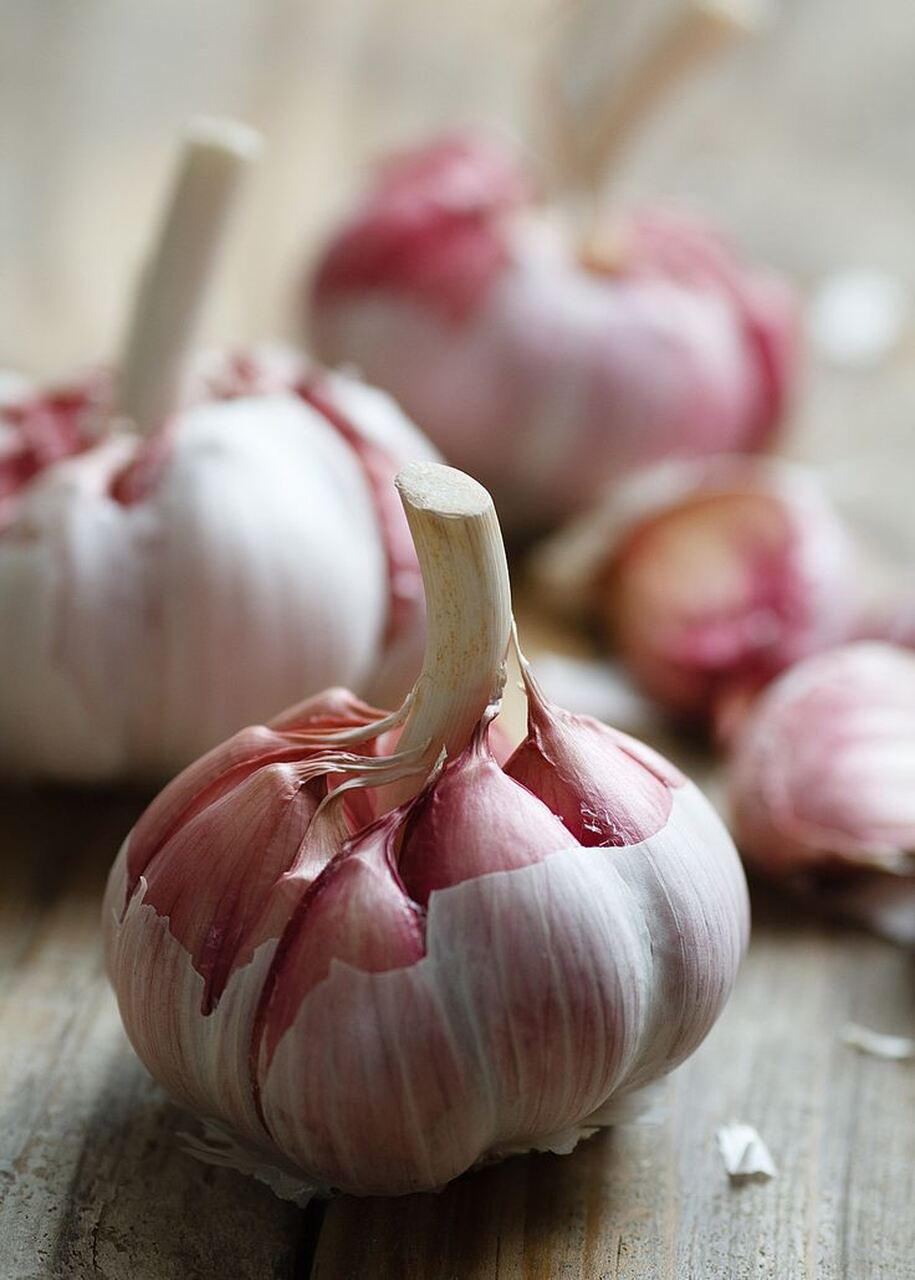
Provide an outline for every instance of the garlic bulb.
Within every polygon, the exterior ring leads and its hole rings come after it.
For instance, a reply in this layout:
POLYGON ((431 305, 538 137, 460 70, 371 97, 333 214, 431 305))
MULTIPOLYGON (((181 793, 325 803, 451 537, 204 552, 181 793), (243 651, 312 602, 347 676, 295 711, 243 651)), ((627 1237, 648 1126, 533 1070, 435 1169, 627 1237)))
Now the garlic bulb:
POLYGON ((754 869, 785 882, 833 910, 856 917, 899 940, 915 943, 915 654, 882 642, 860 641, 816 655, 782 675, 760 696, 735 744, 730 778, 734 829, 743 856, 754 869))
POLYGON ((192 135, 157 256, 146 276, 118 375, 95 372, 66 386, 30 393, 0 408, 0 665, 0 770, 80 781, 168 775, 239 727, 333 683, 346 682, 366 694, 399 699, 412 684, 421 661, 423 602, 419 571, 402 511, 392 499, 391 479, 404 462, 436 454, 383 394, 323 372, 292 353, 256 351, 211 357, 188 367, 189 318, 200 302, 186 284, 202 278, 248 145, 231 126, 210 124, 192 135))
POLYGON ((672 713, 689 718, 714 717, 721 731, 733 730, 745 701, 774 674, 809 654, 847 638, 857 616, 852 544, 840 519, 812 474, 783 461, 723 457, 690 463, 670 464, 646 473, 611 494, 604 506, 542 550, 536 570, 546 586, 556 585, 601 621, 639 685, 672 713))
POLYGON ((311 291, 310 333, 318 354, 330 364, 348 362, 390 393, 451 460, 492 488, 503 519, 515 526, 548 525, 586 508, 620 472, 661 458, 758 449, 769 442, 789 397, 798 352, 795 302, 783 283, 745 269, 710 231, 670 214, 652 210, 627 216, 580 252, 549 218, 534 208, 526 179, 511 159, 484 140, 460 137, 436 141, 383 167, 362 204, 332 239, 317 267, 311 291))
POLYGON ((428 613, 428 644, 422 674, 401 712, 384 718, 342 690, 330 690, 273 722, 243 731, 185 771, 155 800, 126 840, 110 876, 104 915, 108 967, 128 1036, 147 1067, 178 1101, 221 1125, 215 1160, 233 1160, 277 1184, 276 1168, 313 1189, 389 1195, 439 1187, 482 1160, 530 1148, 564 1151, 612 1117, 624 1096, 663 1075, 694 1050, 713 1024, 733 984, 749 928, 746 886, 731 839, 701 792, 651 749, 595 721, 549 706, 524 666, 530 720, 527 736, 503 768, 489 751, 488 730, 501 690, 511 619, 506 559, 491 499, 475 481, 449 468, 421 463, 405 470, 398 482, 422 566, 428 613))
POLYGON ((168 775, 244 723, 279 709, 293 697, 340 681, 399 698, 415 677, 422 647, 422 587, 402 514, 387 500, 386 483, 405 459, 432 456, 428 447, 385 396, 296 361, 297 381, 272 381, 273 354, 250 352, 210 364, 211 391, 170 419, 167 436, 142 437, 115 422, 98 437, 89 434, 93 407, 88 395, 77 413, 80 391, 39 396, 13 409, 22 448, 0 460, 0 656, 6 675, 0 687, 0 770, 79 781, 168 775), (32 423, 71 452, 39 468, 31 442, 32 423), (17 461, 34 472, 3 494, 4 463, 17 461), (245 375, 230 392, 235 371, 245 375))

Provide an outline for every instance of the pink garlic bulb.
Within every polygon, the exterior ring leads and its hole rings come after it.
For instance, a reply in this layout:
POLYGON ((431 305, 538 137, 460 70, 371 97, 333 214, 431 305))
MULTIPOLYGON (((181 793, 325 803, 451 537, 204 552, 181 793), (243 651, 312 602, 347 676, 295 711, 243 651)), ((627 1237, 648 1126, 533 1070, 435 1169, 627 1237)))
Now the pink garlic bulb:
POLYGON ((876 641, 860 641, 811 657, 784 674, 761 695, 737 739, 731 769, 733 829, 744 858, 753 869, 786 883, 825 907, 864 922, 898 940, 915 944, 915 655, 899 647, 876 641))
POLYGON ((531 1148, 564 1151, 613 1117, 623 1098, 666 1073, 695 1049, 715 1021, 733 985, 748 932, 748 904, 741 866, 726 830, 700 791, 650 748, 589 718, 573 716, 547 703, 523 665, 529 709, 528 735, 502 768, 492 756, 487 733, 501 691, 511 620, 507 567, 492 501, 477 483, 448 467, 419 463, 397 480, 423 569, 429 642, 422 674, 401 712, 384 718, 342 690, 331 690, 267 725, 246 729, 187 769, 160 794, 125 841, 110 877, 104 914, 108 968, 128 1035, 146 1066, 179 1102, 211 1120, 208 1158, 241 1166, 296 1194, 337 1189, 358 1194, 397 1194, 436 1188, 482 1161, 531 1148))
POLYGON ((187 346, 226 210, 254 142, 249 131, 228 122, 205 122, 190 136, 158 249, 146 271, 118 372, 96 371, 62 387, 27 392, 0 405, 0 709, 0 771, 81 781, 169 775, 244 724, 276 713, 290 701, 342 681, 371 696, 399 699, 413 683, 422 657, 423 600, 419 570, 402 511, 393 497, 392 477, 405 462, 438 456, 387 397, 354 382, 327 374, 293 353, 257 351, 189 361, 187 346))
POLYGON ((599 620, 640 687, 671 712, 684 718, 717 720, 720 731, 736 721, 746 700, 774 674, 809 654, 847 638, 857 617, 852 541, 813 474, 786 462, 732 456, 664 466, 647 472, 610 495, 606 504, 541 551, 540 572, 546 583, 576 587, 580 602, 599 620))
POLYGON ((620 473, 667 457, 762 449, 771 441, 795 381, 798 331, 795 300, 781 281, 746 269, 711 231, 661 210, 629 214, 581 253, 534 204, 526 177, 513 160, 485 139, 458 137, 438 140, 383 165, 363 201, 330 242, 317 266, 310 295, 310 331, 316 350, 326 362, 354 364, 369 379, 390 392, 449 459, 492 488, 503 519, 515 526, 549 525, 588 507, 620 473))

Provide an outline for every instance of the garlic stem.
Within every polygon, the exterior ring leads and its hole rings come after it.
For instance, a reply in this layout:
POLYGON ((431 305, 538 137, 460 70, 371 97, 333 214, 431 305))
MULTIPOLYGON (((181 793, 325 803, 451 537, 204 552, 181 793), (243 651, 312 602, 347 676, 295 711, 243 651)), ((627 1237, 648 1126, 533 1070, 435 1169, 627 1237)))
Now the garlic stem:
MULTIPOLYGON (((464 473, 440 464, 414 463, 399 474, 396 483, 405 510, 423 576, 427 613, 427 641, 422 671, 412 694, 412 704, 396 749, 402 754, 425 745, 431 767, 443 749, 450 758, 459 753, 468 743, 486 707, 500 697, 505 678, 504 665, 512 627, 510 586, 503 539, 490 493, 464 473)), ((418 792, 424 779, 416 775, 402 778, 379 792, 380 810, 402 802, 418 792)))
MULTIPOLYGON (((610 167, 650 113, 692 72, 735 40, 758 29, 769 16, 769 0, 676 0, 673 13, 665 17, 639 54, 619 75, 607 72, 589 104, 583 106, 577 128, 567 126, 575 172, 569 176, 574 185, 594 199, 610 167)), ((595 35, 585 13, 579 35, 581 41, 592 39, 595 35)), ((571 66, 576 62, 574 46, 563 51, 564 61, 571 66)))
POLYGON ((191 123, 156 245, 142 273, 129 322, 120 365, 119 410, 140 433, 149 433, 159 428, 178 401, 184 364, 244 170, 260 151, 260 134, 244 125, 225 119, 201 118, 191 123))

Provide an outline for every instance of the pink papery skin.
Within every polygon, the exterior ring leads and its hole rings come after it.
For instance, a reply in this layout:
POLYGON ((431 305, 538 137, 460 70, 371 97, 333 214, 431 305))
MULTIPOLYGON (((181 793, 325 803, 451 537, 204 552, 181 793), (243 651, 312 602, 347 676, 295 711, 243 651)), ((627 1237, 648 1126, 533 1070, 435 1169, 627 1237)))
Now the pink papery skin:
POLYGON ((331 740, 315 730, 316 713, 365 735, 358 749, 373 757, 379 740, 360 728, 370 710, 336 692, 330 702, 307 704, 289 721, 239 735, 170 785, 125 843, 111 876, 104 910, 108 965, 127 1032, 148 1069, 184 1104, 229 1126, 267 1162, 298 1171, 313 1186, 362 1194, 397 1194, 439 1187, 480 1161, 515 1149, 567 1148, 598 1125, 609 1102, 667 1073, 703 1040, 729 994, 748 935, 748 906, 743 872, 728 834, 702 794, 652 751, 592 721, 559 713, 531 686, 531 734, 503 770, 489 751, 486 728, 409 803, 343 836, 327 820, 343 796, 316 807, 343 775, 319 773, 331 740), (585 809, 595 815, 580 842, 568 827, 585 809))
POLYGON ((384 394, 316 369, 294 353, 270 350, 207 357, 190 370, 182 407, 156 433, 141 439, 116 414, 113 379, 106 373, 88 375, 64 391, 25 395, 0 408, 0 653, 7 676, 0 688, 0 770, 80 781, 167 776, 242 725, 274 713, 291 700, 341 681, 368 697, 395 705, 411 686, 421 665, 425 607, 418 566, 392 477, 408 461, 435 459, 435 453, 384 394))
POLYGON ((734 746, 730 785, 733 828, 743 857, 755 871, 783 882, 817 908, 864 925, 904 945, 915 946, 915 654, 880 641, 859 641, 810 658, 786 673, 765 691, 751 712, 734 746))
POLYGON ((453 464, 473 473, 494 492, 503 521, 515 527, 552 524, 586 508, 625 471, 669 457, 761 449, 770 443, 791 399, 799 368, 800 328, 796 299, 782 280, 746 268, 713 232, 681 216, 661 211, 634 212, 619 218, 610 262, 584 257, 534 208, 523 173, 488 140, 463 137, 434 142, 385 166, 358 209, 331 240, 309 287, 310 333, 317 352, 330 364, 349 363, 393 394, 453 464))
MULTIPOLYGON (((812 477, 786 464, 733 457, 667 467, 654 485, 644 477, 645 501, 637 500, 606 539, 593 588, 594 603, 629 669, 645 691, 675 715, 702 722, 715 720, 723 738, 732 733, 753 696, 771 677, 800 659, 849 637, 857 617, 853 548, 841 521, 812 477)), ((619 495, 618 510, 625 511, 626 495, 619 495)))
POLYGON ((752 711, 734 753, 732 772, 735 823, 744 856, 761 869, 779 876, 800 871, 871 867, 915 873, 915 654, 882 642, 861 641, 818 655, 792 669, 766 691, 752 711))

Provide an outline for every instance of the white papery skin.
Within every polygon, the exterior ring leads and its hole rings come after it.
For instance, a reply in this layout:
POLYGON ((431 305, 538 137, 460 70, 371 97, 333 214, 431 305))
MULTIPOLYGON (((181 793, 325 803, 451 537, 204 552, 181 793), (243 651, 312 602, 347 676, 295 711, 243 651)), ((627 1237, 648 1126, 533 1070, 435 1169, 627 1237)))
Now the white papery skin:
MULTIPOLYGON (((692 785, 654 771, 667 767, 649 752, 584 719, 566 722, 569 744, 598 735, 623 746, 618 796, 607 795, 615 832, 629 805, 634 823, 662 824, 647 838, 617 847, 582 847, 526 788, 508 780, 489 755, 475 758, 484 780, 468 780, 463 798, 459 761, 449 797, 430 791, 426 813, 457 802, 450 857, 468 858, 467 880, 432 890, 424 913, 374 860, 388 836, 368 828, 327 869, 361 875, 328 922, 324 901, 295 874, 276 875, 277 841, 297 850, 315 807, 284 764, 246 773, 249 799, 232 797, 240 758, 276 752, 280 739, 251 729, 254 752, 227 743, 173 784, 161 818, 127 840, 111 875, 104 911, 108 964, 129 1038, 151 1072, 183 1105, 225 1124, 265 1164, 296 1171, 313 1187, 365 1194, 396 1194, 438 1187, 480 1161, 516 1149, 567 1149, 608 1119, 617 1100, 661 1077, 695 1049, 715 1021, 732 987, 748 936, 748 906, 743 873, 730 838, 705 797, 692 785), (270 867, 255 918, 274 922, 252 930, 214 1003, 204 981, 208 938, 239 939, 237 906, 218 924, 226 900, 223 873, 246 895, 234 872, 219 870, 221 830, 243 831, 251 852, 232 851, 245 875, 269 841, 270 867), (372 958, 365 968, 333 958, 314 982, 315 952, 353 936, 372 958), (391 894, 406 912, 407 946, 413 946, 412 919, 422 931, 422 954, 403 964, 389 953, 405 941, 397 918, 386 934, 391 894), (537 863, 481 874, 469 868, 532 856, 505 843, 519 821, 533 843, 537 863), (142 874, 127 893, 131 841, 141 838, 141 860, 158 880, 155 905, 142 874), (509 791, 508 809, 490 811, 493 785, 509 791), (482 829, 491 848, 461 847, 482 829), (554 852, 535 848, 542 838, 559 840, 554 852), (181 938, 199 948, 196 962, 181 938), (247 817, 232 818, 236 801, 247 817)), ((571 760, 553 744, 549 751, 561 780, 571 760)), ((392 821, 398 830, 411 820, 409 807, 392 821)), ((582 798, 581 821, 599 818, 582 798)), ((429 874, 441 873, 430 850, 429 874)))
POLYGON ((243 1139, 300 1168, 315 1185, 365 1194, 396 1194, 439 1187, 485 1157, 506 1148, 548 1148, 575 1128, 587 1133, 589 1117, 614 1095, 647 1084, 685 1059, 705 1037, 727 998, 746 942, 746 888, 730 839, 702 793, 690 784, 678 792, 668 825, 653 838, 623 849, 566 848, 534 866, 480 877, 433 894, 426 927, 427 955, 412 967, 368 974, 339 962, 308 995, 268 1066, 261 1055, 258 1080, 266 1131, 258 1120, 250 1073, 251 1039, 262 986, 276 943, 263 943, 251 963, 234 973, 214 1014, 200 1016, 204 982, 162 918, 136 894, 120 924, 113 925, 124 886, 122 852, 108 892, 109 959, 126 1028, 137 1052, 173 1097, 194 1110, 226 1121, 243 1139), (512 1022, 511 1008, 542 1011, 536 1029, 512 1022), (163 1005, 168 1007, 171 1032, 162 1030, 163 1005))
POLYGON ((705 798, 690 784, 677 795, 667 828, 644 842, 621 850, 566 848, 534 866, 480 877, 432 894, 426 928, 427 955, 412 967, 371 975, 339 963, 306 998, 268 1066, 260 1054, 261 1096, 266 1122, 280 1148, 320 1184, 366 1193, 401 1193, 439 1187, 474 1164, 504 1149, 548 1149, 577 1128, 587 1132, 589 1117, 618 1093, 646 1084, 679 1064, 704 1038, 728 997, 746 941, 746 890, 729 838, 705 798))
MULTIPOLYGON (((255 396, 198 404, 176 415, 169 426, 170 448, 150 492, 133 502, 117 501, 109 492, 114 479, 138 454, 142 442, 116 423, 95 446, 46 467, 16 495, 13 517, 0 531, 0 658, 0 770, 78 781, 167 776, 244 723, 264 718, 300 697, 341 681, 366 691, 386 662, 386 694, 400 697, 415 677, 421 651, 421 613, 395 658, 385 650, 391 586, 381 520, 363 463, 348 442, 314 408, 287 390, 268 391, 255 396)), ((327 388, 352 404, 355 422, 399 458, 431 456, 431 449, 384 397, 333 378, 327 388)))
POLYGON ((747 863, 764 874, 780 878, 836 913, 855 918, 899 941, 915 944, 915 654, 892 645, 864 640, 812 657, 777 679, 760 697, 737 741, 732 764, 731 791, 735 835, 747 863))

